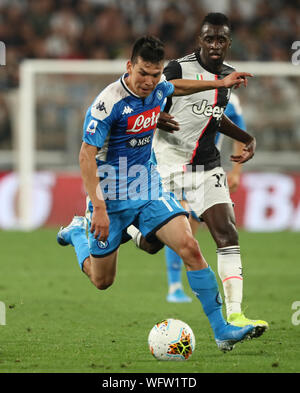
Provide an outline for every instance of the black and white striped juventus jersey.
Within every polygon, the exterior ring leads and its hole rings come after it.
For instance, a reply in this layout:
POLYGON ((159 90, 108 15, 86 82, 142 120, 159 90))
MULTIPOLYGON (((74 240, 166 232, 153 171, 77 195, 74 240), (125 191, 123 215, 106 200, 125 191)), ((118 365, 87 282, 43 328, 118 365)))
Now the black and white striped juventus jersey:
MULTIPOLYGON (((176 131, 172 134, 158 129, 156 132, 153 143, 154 151, 158 166, 163 165, 169 165, 173 163, 185 165, 187 164, 198 165, 204 165, 205 170, 210 170, 220 165, 220 155, 219 151, 215 146, 215 136, 219 129, 220 123, 227 104, 229 100, 231 90, 226 88, 220 88, 218 89, 205 91, 182 97, 169 97, 165 107, 165 111, 173 115, 175 119, 179 124, 180 130, 176 131)), ((180 59, 170 61, 164 70, 165 75, 167 80, 178 79, 207 80, 222 79, 229 74, 234 71, 234 68, 224 62, 221 72, 216 75, 206 70, 202 64, 200 57, 199 52, 195 52, 180 59)))

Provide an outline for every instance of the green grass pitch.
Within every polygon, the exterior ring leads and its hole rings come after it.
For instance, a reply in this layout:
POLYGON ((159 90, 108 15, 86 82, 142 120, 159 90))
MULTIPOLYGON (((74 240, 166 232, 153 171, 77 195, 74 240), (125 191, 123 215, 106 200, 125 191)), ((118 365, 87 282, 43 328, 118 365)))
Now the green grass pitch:
MULTIPOLYGON (((270 323, 270 329, 262 337, 236 345, 232 352, 224 354, 217 349, 211 330, 199 302, 195 297, 191 304, 169 304, 165 301, 167 286, 164 252, 151 256, 135 248, 131 241, 120 248, 117 277, 114 285, 105 291, 98 291, 78 268, 73 247, 59 247, 56 242, 56 230, 43 229, 29 233, 0 231, 1 254, 0 283, 0 301, 6 304, 6 325, 0 325, 0 373, 226 373, 230 372, 275 373, 282 372, 289 373, 300 372, 300 326, 292 322, 292 304, 300 299, 299 233, 239 233, 243 259, 244 287, 244 297, 243 306, 247 317, 265 319, 270 323), (196 349, 192 357, 186 362, 157 362, 148 351, 147 340, 149 331, 156 322, 169 317, 183 320, 191 326, 196 338, 196 349)), ((206 231, 202 229, 197 236, 201 247, 208 262, 216 273, 216 256, 214 243, 206 231)), ((183 270, 184 284, 188 294, 192 296, 183 270)))

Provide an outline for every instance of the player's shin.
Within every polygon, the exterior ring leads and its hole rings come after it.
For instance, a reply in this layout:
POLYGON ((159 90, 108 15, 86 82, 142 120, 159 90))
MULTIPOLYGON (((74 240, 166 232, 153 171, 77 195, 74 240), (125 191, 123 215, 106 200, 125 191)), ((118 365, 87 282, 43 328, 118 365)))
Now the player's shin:
POLYGON ((174 251, 170 248, 166 246, 165 248, 165 252, 167 271, 168 280, 169 292, 171 293, 175 291, 177 289, 182 287, 181 282, 181 273, 182 261, 179 255, 174 251))
POLYGON ((84 271, 83 267, 84 261, 88 258, 89 258, 90 254, 88 242, 85 231, 73 231, 71 235, 71 243, 74 247, 78 262, 79 265, 82 271, 84 271))
POLYGON ((215 336, 218 336, 218 333, 223 329, 226 324, 222 312, 222 301, 219 292, 218 286, 214 272, 212 271, 210 267, 208 267, 201 270, 193 271, 187 271, 187 275, 190 286, 193 291, 201 303, 204 311, 209 320, 211 326, 214 332, 215 336))
POLYGON ((240 246, 233 246, 231 247, 217 248, 218 262, 218 273, 221 280, 223 284, 227 318, 233 313, 241 313, 241 307, 243 291, 243 287, 242 266, 240 254, 240 246))

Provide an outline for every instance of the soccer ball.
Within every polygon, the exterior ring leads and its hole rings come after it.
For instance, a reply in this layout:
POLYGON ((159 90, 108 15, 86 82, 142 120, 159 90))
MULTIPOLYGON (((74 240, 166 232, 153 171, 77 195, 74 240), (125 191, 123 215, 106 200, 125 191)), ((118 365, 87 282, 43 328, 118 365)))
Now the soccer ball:
POLYGON ((183 321, 176 319, 167 319, 156 324, 151 330, 148 337, 148 343, 150 351, 157 360, 170 360, 181 361, 189 359, 195 349, 195 338, 192 329, 183 321))

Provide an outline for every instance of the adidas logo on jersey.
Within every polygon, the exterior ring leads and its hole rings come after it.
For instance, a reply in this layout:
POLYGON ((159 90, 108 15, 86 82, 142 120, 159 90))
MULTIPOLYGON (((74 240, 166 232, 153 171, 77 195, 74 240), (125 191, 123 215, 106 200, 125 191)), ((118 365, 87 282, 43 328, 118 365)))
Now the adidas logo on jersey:
POLYGON ((122 114, 122 115, 129 114, 134 111, 133 110, 130 106, 125 106, 123 111, 122 114))
POLYGON ((224 108, 218 106, 208 105, 208 101, 203 99, 201 105, 195 104, 193 105, 192 110, 196 115, 203 115, 207 117, 212 117, 219 121, 222 117, 224 112, 224 108))

